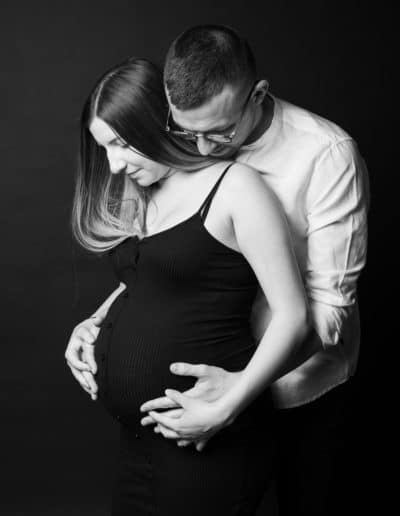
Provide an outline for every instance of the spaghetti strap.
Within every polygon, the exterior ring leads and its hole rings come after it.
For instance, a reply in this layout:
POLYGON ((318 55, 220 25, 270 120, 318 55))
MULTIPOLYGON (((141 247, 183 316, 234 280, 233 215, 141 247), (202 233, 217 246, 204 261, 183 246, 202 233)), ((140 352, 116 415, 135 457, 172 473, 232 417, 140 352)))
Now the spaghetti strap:
POLYGON ((203 222, 204 222, 206 218, 213 198, 223 178, 230 168, 234 163, 235 162, 232 162, 226 167, 213 187, 200 207, 198 211, 201 215, 203 222))

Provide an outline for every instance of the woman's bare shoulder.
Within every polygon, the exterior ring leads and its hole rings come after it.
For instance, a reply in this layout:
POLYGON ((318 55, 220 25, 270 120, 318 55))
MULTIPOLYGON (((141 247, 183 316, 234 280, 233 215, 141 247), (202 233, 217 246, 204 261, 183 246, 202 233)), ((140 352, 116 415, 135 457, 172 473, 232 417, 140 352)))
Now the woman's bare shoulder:
POLYGON ((225 194, 230 201, 235 202, 240 199, 243 200, 246 198, 252 199, 256 203, 258 199, 266 201, 268 198, 272 203, 276 203, 276 197, 263 176, 265 174, 250 166, 242 163, 233 163, 224 180, 225 185, 224 186, 225 194))

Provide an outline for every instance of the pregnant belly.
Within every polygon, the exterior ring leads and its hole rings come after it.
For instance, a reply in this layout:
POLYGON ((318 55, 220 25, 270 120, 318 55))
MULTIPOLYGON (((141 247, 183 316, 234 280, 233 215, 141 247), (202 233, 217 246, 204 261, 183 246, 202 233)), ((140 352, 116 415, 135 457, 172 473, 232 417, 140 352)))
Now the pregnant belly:
POLYGON ((191 338, 186 340, 176 329, 177 321, 169 328, 159 324, 145 324, 126 305, 119 312, 115 311, 108 317, 97 338, 95 349, 95 357, 98 367, 96 379, 99 387, 99 398, 112 416, 125 419, 128 423, 137 424, 142 416, 139 409, 142 404, 151 399, 163 396, 166 388, 176 389, 182 392, 194 386, 195 378, 173 375, 168 369, 172 362, 202 363, 219 366, 231 371, 242 369, 250 359, 254 351, 254 344, 250 335, 242 335, 234 339, 230 338, 204 341, 191 338))

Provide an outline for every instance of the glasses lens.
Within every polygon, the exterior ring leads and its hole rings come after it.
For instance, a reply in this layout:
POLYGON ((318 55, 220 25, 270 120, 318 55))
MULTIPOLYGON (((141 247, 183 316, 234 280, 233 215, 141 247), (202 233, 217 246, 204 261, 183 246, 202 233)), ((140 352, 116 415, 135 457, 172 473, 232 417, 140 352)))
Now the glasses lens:
POLYGON ((231 143, 232 140, 230 136, 225 135, 213 134, 207 134, 205 135, 207 139, 208 140, 217 143, 231 143))
POLYGON ((170 133, 174 135, 183 139, 192 141, 196 140, 196 135, 182 131, 175 130, 171 130, 170 133))

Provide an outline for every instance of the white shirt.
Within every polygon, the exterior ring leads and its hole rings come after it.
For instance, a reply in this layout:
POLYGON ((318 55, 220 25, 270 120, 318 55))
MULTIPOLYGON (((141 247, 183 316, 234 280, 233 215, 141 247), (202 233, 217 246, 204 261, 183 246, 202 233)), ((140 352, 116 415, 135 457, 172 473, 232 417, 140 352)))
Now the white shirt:
MULTIPOLYGON (((354 141, 350 136, 335 124, 316 115, 275 97, 271 97, 274 101, 274 112, 271 125, 257 141, 241 148, 237 160, 258 169, 280 200, 288 219, 297 258, 308 296, 310 309, 314 326, 322 341, 323 348, 297 368, 279 379, 272 386, 272 392, 277 406, 281 408, 293 407, 313 400, 337 385, 346 381, 355 371, 359 354, 360 332, 356 287, 357 279, 366 261, 367 234, 367 212, 369 200, 367 169, 354 141)), ((257 300, 258 321, 255 328, 256 335, 261 336, 267 325, 270 316, 265 298, 257 300)))

